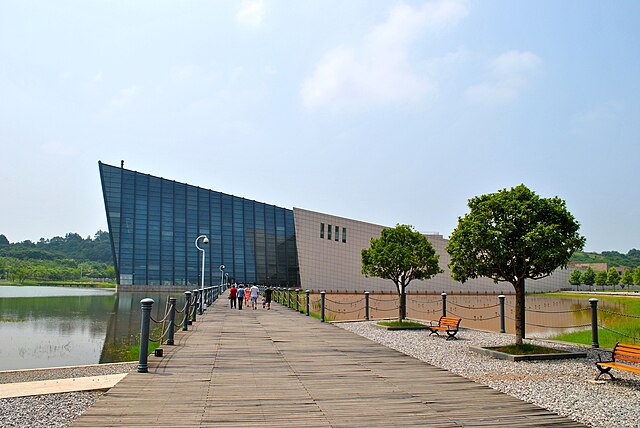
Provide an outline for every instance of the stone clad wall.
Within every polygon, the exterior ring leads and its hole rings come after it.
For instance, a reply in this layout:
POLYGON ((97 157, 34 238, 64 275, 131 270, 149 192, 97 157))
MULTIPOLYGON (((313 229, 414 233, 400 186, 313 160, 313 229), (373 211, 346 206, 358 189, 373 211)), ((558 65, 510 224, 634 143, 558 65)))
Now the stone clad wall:
MULTIPOLYGON (((384 226, 368 223, 302 209, 294 208, 294 216, 301 283, 303 288, 313 290, 368 291, 395 291, 395 286, 391 281, 378 278, 367 278, 361 274, 361 249, 369 247, 371 237, 378 238, 384 226), (342 228, 346 228, 346 243, 342 242, 342 228), (335 226, 339 227, 338 241, 335 240, 335 226), (332 229, 331 240, 328 239, 328 224, 332 229), (320 237, 322 223, 324 223, 324 238, 320 237)), ((484 278, 471 280, 463 284, 451 280, 449 266, 450 258, 444 249, 448 241, 440 235, 426 235, 440 257, 440 267, 445 271, 428 280, 422 281, 414 281, 408 286, 408 291, 445 292, 496 292, 513 293, 513 286, 508 283, 494 284, 491 280, 484 278)), ((529 279, 526 286, 528 292, 554 291, 570 288, 568 281, 568 270, 559 270, 550 277, 534 281, 529 279)))

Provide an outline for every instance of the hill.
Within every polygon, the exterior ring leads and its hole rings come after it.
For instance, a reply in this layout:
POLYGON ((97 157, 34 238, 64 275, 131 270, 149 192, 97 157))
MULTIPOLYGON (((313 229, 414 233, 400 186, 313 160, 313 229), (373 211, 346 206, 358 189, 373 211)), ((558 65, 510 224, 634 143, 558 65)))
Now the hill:
POLYGON ((639 266, 640 266, 640 250, 632 249, 625 255, 616 251, 603 251, 602 253, 590 252, 576 252, 572 257, 570 261, 574 262, 589 263, 606 263, 611 267, 627 267, 632 270, 639 266))

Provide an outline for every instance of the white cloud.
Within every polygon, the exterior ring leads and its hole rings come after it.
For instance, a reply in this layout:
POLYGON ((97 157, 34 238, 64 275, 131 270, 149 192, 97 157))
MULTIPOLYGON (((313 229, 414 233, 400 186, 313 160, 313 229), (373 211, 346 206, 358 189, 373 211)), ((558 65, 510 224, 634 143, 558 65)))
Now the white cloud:
POLYGON ((530 80, 540 68, 542 64, 542 60, 537 56, 530 52, 524 52, 512 50, 504 53, 486 63, 487 77, 485 81, 471 86, 467 89, 466 94, 472 100, 485 104, 505 104, 514 101, 528 85, 530 80))
POLYGON ((92 82, 92 83, 96 83, 94 84, 101 83, 103 80, 103 75, 102 71, 100 71, 93 77, 92 82))
POLYGON ((120 93, 111 100, 111 107, 115 109, 121 109, 131 104, 138 96, 140 91, 137 86, 131 86, 120 91, 120 93))
POLYGON ((401 3, 392 9, 386 21, 372 29, 370 33, 366 35, 360 48, 337 47, 328 52, 316 67, 312 75, 304 81, 301 91, 304 105, 308 108, 330 107, 347 108, 374 103, 380 104, 419 100, 428 94, 433 84, 426 78, 415 73, 412 69, 408 57, 409 50, 420 34, 426 31, 436 32, 455 24, 467 14, 466 2, 455 0, 442 0, 437 2, 426 3, 420 9, 401 3))
POLYGON ((261 25, 266 9, 265 0, 244 0, 236 16, 239 23, 245 26, 255 28, 261 25))
POLYGON ((194 65, 182 65, 180 66, 176 66, 171 69, 169 73, 170 78, 175 81, 186 81, 191 79, 199 68, 194 65))

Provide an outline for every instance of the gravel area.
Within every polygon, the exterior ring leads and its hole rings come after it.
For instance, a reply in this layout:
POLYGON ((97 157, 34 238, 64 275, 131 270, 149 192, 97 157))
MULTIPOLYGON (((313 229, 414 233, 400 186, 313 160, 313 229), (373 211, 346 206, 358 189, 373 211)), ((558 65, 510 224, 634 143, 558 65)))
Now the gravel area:
POLYGON ((640 376, 615 369, 614 374, 619 380, 609 381, 607 375, 604 382, 593 382, 598 371, 594 364, 599 353, 611 356, 602 350, 555 342, 538 340, 526 340, 526 342, 571 351, 587 351, 587 358, 565 360, 512 362, 486 357, 469 350, 469 346, 498 346, 515 342, 512 335, 462 329, 458 333, 459 340, 446 341, 443 337, 431 336, 426 331, 388 330, 376 326, 374 322, 335 323, 340 327, 433 365, 447 370, 523 400, 529 402, 593 427, 640 427, 640 376))
MULTIPOLYGON (((0 399, 0 427, 31 427, 35 428, 46 427, 66 427, 77 417, 95 402, 102 392, 97 391, 78 392, 0 399)), ((137 367, 137 363, 117 363, 47 369, 41 369, 0 372, 0 383, 28 382, 34 381, 126 373, 137 367)))

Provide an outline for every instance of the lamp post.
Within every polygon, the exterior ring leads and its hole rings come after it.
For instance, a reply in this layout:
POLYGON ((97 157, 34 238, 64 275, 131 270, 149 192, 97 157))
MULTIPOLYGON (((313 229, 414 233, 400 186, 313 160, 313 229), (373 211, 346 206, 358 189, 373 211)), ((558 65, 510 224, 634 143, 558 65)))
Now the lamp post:
POLYGON ((220 264, 219 269, 221 272, 221 288, 220 286, 221 290, 222 288, 221 293, 224 289, 224 272, 225 266, 220 264))
POLYGON ((209 241, 207 235, 201 235, 196 238, 195 242, 195 246, 198 250, 202 252, 202 268, 201 279, 200 306, 198 311, 201 316, 205 307, 204 291, 205 273, 205 249, 198 247, 198 241, 202 238, 202 242, 206 245, 209 241))
POLYGON ((229 285, 229 277, 228 273, 226 273, 224 274, 225 278, 225 287, 226 289, 229 285))

